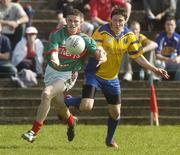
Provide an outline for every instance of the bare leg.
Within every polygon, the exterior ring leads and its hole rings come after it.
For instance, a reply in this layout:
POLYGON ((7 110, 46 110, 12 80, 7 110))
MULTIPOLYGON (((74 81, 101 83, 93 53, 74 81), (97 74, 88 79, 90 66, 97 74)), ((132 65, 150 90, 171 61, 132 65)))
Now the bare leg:
POLYGON ((50 109, 51 100, 60 93, 61 95, 65 89, 64 81, 59 80, 59 81, 54 82, 53 84, 46 87, 45 88, 42 93, 41 99, 41 103, 38 108, 36 120, 37 122, 41 122, 41 123, 45 120, 50 109))

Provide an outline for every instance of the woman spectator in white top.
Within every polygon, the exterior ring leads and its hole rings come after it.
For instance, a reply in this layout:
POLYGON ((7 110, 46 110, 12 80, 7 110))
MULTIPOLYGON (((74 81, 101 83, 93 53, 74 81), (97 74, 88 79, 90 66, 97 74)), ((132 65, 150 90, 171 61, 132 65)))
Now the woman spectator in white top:
POLYGON ((23 69, 28 69, 34 72, 39 76, 42 76, 43 74, 42 63, 43 65, 43 55, 44 47, 40 39, 37 38, 38 31, 37 30, 35 27, 29 27, 26 29, 26 33, 25 37, 20 40, 16 46, 13 53, 12 58, 12 64, 20 71, 23 69))

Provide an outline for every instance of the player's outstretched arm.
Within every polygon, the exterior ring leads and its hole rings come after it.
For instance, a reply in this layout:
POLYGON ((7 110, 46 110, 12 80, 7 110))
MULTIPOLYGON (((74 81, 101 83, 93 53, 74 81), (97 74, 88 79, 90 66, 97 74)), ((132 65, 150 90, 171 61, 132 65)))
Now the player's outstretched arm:
POLYGON ((169 79, 170 76, 168 74, 166 70, 159 68, 158 68, 153 65, 148 62, 150 61, 146 61, 148 60, 142 55, 138 57, 135 59, 136 62, 144 68, 151 71, 160 76, 166 79, 169 79))
POLYGON ((99 61, 96 67, 97 67, 103 63, 107 61, 107 54, 103 48, 102 46, 98 46, 95 54, 97 60, 99 61))

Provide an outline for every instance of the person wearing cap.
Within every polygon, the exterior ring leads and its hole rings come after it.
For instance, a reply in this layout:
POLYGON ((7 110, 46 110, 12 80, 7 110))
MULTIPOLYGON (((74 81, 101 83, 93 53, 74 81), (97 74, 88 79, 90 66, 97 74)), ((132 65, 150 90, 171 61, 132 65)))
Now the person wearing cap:
POLYGON ((40 39, 37 38, 38 30, 34 27, 31 26, 26 29, 25 35, 16 45, 12 55, 12 64, 17 68, 19 72, 23 69, 29 69, 37 74, 37 75, 42 76, 43 72, 42 66, 43 62, 43 55, 44 47, 40 39))

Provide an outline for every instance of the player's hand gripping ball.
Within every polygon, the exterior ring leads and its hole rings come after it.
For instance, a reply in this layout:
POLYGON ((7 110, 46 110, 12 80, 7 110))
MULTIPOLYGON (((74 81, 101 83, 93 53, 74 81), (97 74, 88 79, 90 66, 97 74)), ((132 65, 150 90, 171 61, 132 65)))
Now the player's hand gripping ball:
POLYGON ((67 39, 65 45, 67 49, 67 51, 70 55, 71 54, 77 55, 82 53, 85 49, 85 44, 84 40, 81 36, 75 35, 73 35, 68 38, 67 39))

